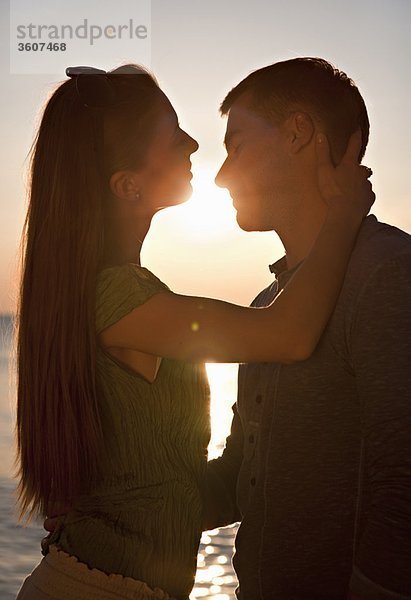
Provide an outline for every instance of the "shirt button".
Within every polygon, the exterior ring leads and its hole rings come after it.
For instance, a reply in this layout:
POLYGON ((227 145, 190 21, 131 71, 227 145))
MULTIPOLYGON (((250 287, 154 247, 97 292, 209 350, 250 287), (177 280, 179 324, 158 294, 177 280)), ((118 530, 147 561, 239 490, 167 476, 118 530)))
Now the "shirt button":
POLYGON ((253 486, 255 486, 256 482, 256 478, 254 477, 252 477, 250 481, 250 484, 253 486))
POLYGON ((250 443, 254 443, 254 439, 255 439, 253 434, 250 434, 248 439, 250 443))
POLYGON ((262 397, 260 394, 256 396, 255 400, 257 404, 261 404, 262 402, 262 397))

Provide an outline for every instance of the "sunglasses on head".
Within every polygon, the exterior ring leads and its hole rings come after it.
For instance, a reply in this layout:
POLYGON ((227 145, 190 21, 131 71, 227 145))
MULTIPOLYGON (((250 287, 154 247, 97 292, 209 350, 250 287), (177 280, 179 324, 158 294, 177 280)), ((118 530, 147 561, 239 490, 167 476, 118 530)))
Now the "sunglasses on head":
POLYGON ((106 71, 92 67, 86 66, 75 66, 66 68, 65 72, 68 77, 75 79, 77 92, 82 103, 85 107, 94 108, 101 108, 114 105, 117 101, 117 97, 114 89, 110 81, 106 71))

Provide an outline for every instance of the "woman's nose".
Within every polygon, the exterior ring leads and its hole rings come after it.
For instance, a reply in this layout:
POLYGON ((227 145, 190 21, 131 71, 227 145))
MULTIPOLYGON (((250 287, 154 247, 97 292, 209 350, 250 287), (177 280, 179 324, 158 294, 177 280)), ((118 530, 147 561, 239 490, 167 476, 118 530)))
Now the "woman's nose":
POLYGON ((185 133, 187 137, 188 145, 190 150, 190 154, 191 154, 197 151, 199 147, 199 145, 197 141, 187 133, 185 131, 185 133))

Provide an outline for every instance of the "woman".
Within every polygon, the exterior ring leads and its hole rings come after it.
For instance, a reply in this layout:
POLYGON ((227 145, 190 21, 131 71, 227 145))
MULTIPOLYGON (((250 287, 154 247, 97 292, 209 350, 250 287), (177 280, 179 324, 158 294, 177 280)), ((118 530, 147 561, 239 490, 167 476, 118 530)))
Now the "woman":
MULTIPOLYGON (((20 499, 22 515, 51 515, 60 504, 70 507, 53 535, 49 553, 22 586, 19 600, 107 598, 187 598, 193 585, 197 550, 201 532, 202 490, 209 437, 208 389, 203 362, 277 361, 290 362, 308 357, 315 347, 335 303, 358 228, 374 199, 364 169, 347 160, 337 170, 330 165, 325 138, 317 140, 327 181, 319 184, 330 210, 314 248, 278 299, 267 309, 245 308, 214 300, 175 295, 140 263, 140 250, 154 214, 161 208, 185 201, 190 195, 190 157, 199 145, 179 127, 174 110, 153 78, 136 66, 128 65, 107 74, 82 68, 68 70, 70 78, 56 90, 46 106, 34 148, 19 321, 18 435, 20 466, 20 499)), ((357 140, 353 138, 346 153, 358 156, 357 140)))

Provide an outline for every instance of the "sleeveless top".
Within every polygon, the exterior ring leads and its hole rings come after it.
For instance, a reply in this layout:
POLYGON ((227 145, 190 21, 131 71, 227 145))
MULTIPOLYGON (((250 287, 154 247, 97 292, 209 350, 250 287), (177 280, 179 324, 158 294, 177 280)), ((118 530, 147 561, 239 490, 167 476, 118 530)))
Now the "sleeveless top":
MULTIPOLYGON (((193 587, 202 522, 202 489, 204 484, 210 435, 209 414, 209 389, 204 365, 163 358, 155 381, 151 383, 110 355, 99 345, 97 353, 97 386, 104 441, 99 460, 101 467, 100 473, 90 493, 81 497, 65 517, 54 541, 60 548, 93 568, 130 577, 145 582, 152 588, 159 587, 178 599, 186 599, 193 587)), ((169 289, 147 269, 133 264, 105 268, 98 276, 96 300, 96 328, 97 334, 117 321, 157 293, 169 289)))

